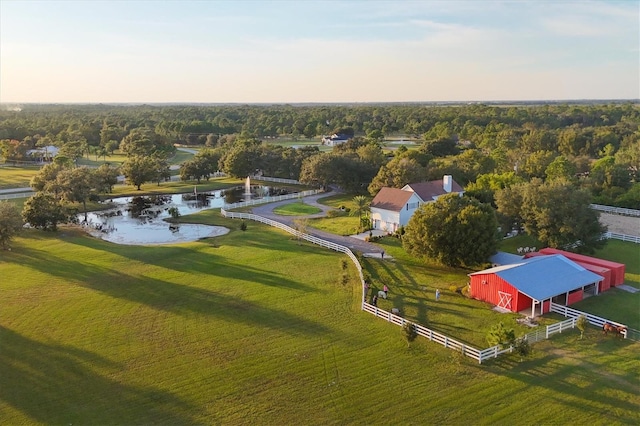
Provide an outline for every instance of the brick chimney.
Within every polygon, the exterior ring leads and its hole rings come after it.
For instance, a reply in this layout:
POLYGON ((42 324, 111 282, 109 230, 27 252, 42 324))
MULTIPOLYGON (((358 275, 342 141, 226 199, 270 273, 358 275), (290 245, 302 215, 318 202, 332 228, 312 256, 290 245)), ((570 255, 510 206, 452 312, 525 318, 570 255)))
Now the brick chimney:
POLYGON ((443 188, 445 192, 450 193, 452 190, 452 176, 450 175, 444 175, 443 178, 443 188))

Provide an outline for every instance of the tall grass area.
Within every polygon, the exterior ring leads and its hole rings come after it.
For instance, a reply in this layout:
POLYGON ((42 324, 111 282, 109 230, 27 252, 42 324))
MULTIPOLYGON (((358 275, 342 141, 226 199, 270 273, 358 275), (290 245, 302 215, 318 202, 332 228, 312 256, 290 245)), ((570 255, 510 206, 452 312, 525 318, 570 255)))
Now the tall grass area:
MULTIPOLYGON (((560 423, 620 424, 640 422, 637 346, 590 329, 582 341, 574 331, 535 346, 534 354, 521 362, 517 357, 508 357, 480 366, 459 354, 419 338, 408 348, 399 328, 359 310, 361 291, 354 268, 349 267, 350 281, 343 285, 341 263, 346 256, 294 240, 277 230, 250 221, 245 232, 239 230, 241 222, 220 218, 216 211, 205 211, 186 219, 229 227, 232 232, 222 237, 169 246, 123 246, 104 242, 67 227, 56 233, 29 231, 15 241, 12 251, 0 251, 0 418, 4 423, 127 424, 458 424, 462 423, 519 424, 560 423)), ((443 276, 453 283, 465 278, 463 272, 435 270, 415 279, 418 286, 443 276)), ((393 240, 383 240, 386 251, 405 262, 393 240)), ((453 308, 453 299, 444 296, 441 309, 453 308)), ((402 267, 386 271, 389 276, 403 274, 402 267)), ((379 271, 377 280, 388 279, 379 271)))

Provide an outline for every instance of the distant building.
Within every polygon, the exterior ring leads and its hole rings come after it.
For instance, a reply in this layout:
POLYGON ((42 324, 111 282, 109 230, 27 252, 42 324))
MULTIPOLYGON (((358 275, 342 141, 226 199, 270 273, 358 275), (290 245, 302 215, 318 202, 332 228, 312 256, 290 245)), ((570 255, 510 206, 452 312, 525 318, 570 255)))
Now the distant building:
POLYGON ((461 195, 464 191, 460 185, 456 183, 450 175, 445 175, 442 180, 407 184, 402 189, 383 187, 373 199, 370 206, 372 224, 373 228, 393 233, 401 226, 405 226, 413 214, 421 204, 433 202, 443 195, 450 193, 457 193, 461 195))
POLYGON ((325 145, 330 146, 334 146, 339 145, 346 142, 354 136, 350 135, 340 133, 337 133, 339 134, 334 134, 330 136, 324 136, 322 139, 322 143, 325 145))
POLYGON ((49 162, 59 153, 59 148, 52 146, 47 146, 39 148, 26 151, 26 155, 34 160, 34 161, 45 162, 45 161, 49 162))

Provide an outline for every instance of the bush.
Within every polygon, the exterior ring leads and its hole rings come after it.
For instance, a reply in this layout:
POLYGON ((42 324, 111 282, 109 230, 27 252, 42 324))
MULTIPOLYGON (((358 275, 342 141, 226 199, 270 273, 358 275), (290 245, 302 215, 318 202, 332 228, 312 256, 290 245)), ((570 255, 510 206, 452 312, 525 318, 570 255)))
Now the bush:
POLYGON ((326 217, 330 218, 346 216, 346 213, 340 210, 329 210, 326 215, 326 217))
POLYGON ((411 342, 413 342, 418 335, 414 324, 409 322, 408 322, 404 324, 402 328, 404 337, 407 342, 407 346, 409 347, 411 342))
POLYGON ((247 226, 245 221, 243 220, 240 226, 240 230, 242 231, 246 231, 247 230, 247 226))

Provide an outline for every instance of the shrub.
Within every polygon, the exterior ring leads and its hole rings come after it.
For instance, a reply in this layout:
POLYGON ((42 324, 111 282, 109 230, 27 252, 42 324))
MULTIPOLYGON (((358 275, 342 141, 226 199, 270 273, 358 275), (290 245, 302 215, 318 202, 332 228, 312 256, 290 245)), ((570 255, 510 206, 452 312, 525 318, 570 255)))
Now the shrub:
POLYGON ((246 231, 247 230, 247 226, 245 221, 243 220, 240 226, 240 230, 242 231, 246 231))
POLYGON ((503 347, 513 344, 515 340, 515 333, 513 329, 507 329, 504 324, 501 322, 492 327, 488 333, 486 337, 487 343, 492 346, 499 345, 503 347))
POLYGON ((402 328, 404 337, 407 342, 407 346, 409 347, 411 342, 412 342, 416 339, 417 335, 418 335, 414 324, 409 322, 408 322, 404 324, 402 328))
POLYGON ((525 357, 529 355, 531 351, 531 347, 528 341, 529 340, 523 339, 525 338, 520 338, 515 340, 514 345, 514 349, 516 353, 520 355, 521 358, 525 357))
POLYGON ((344 271, 346 271, 348 267, 348 261, 345 259, 341 259, 341 269, 344 271))
POLYGON ((582 339, 587 326, 589 323, 587 318, 585 315, 581 315, 577 318, 576 323, 576 327, 579 329, 580 333, 580 339, 582 339))

